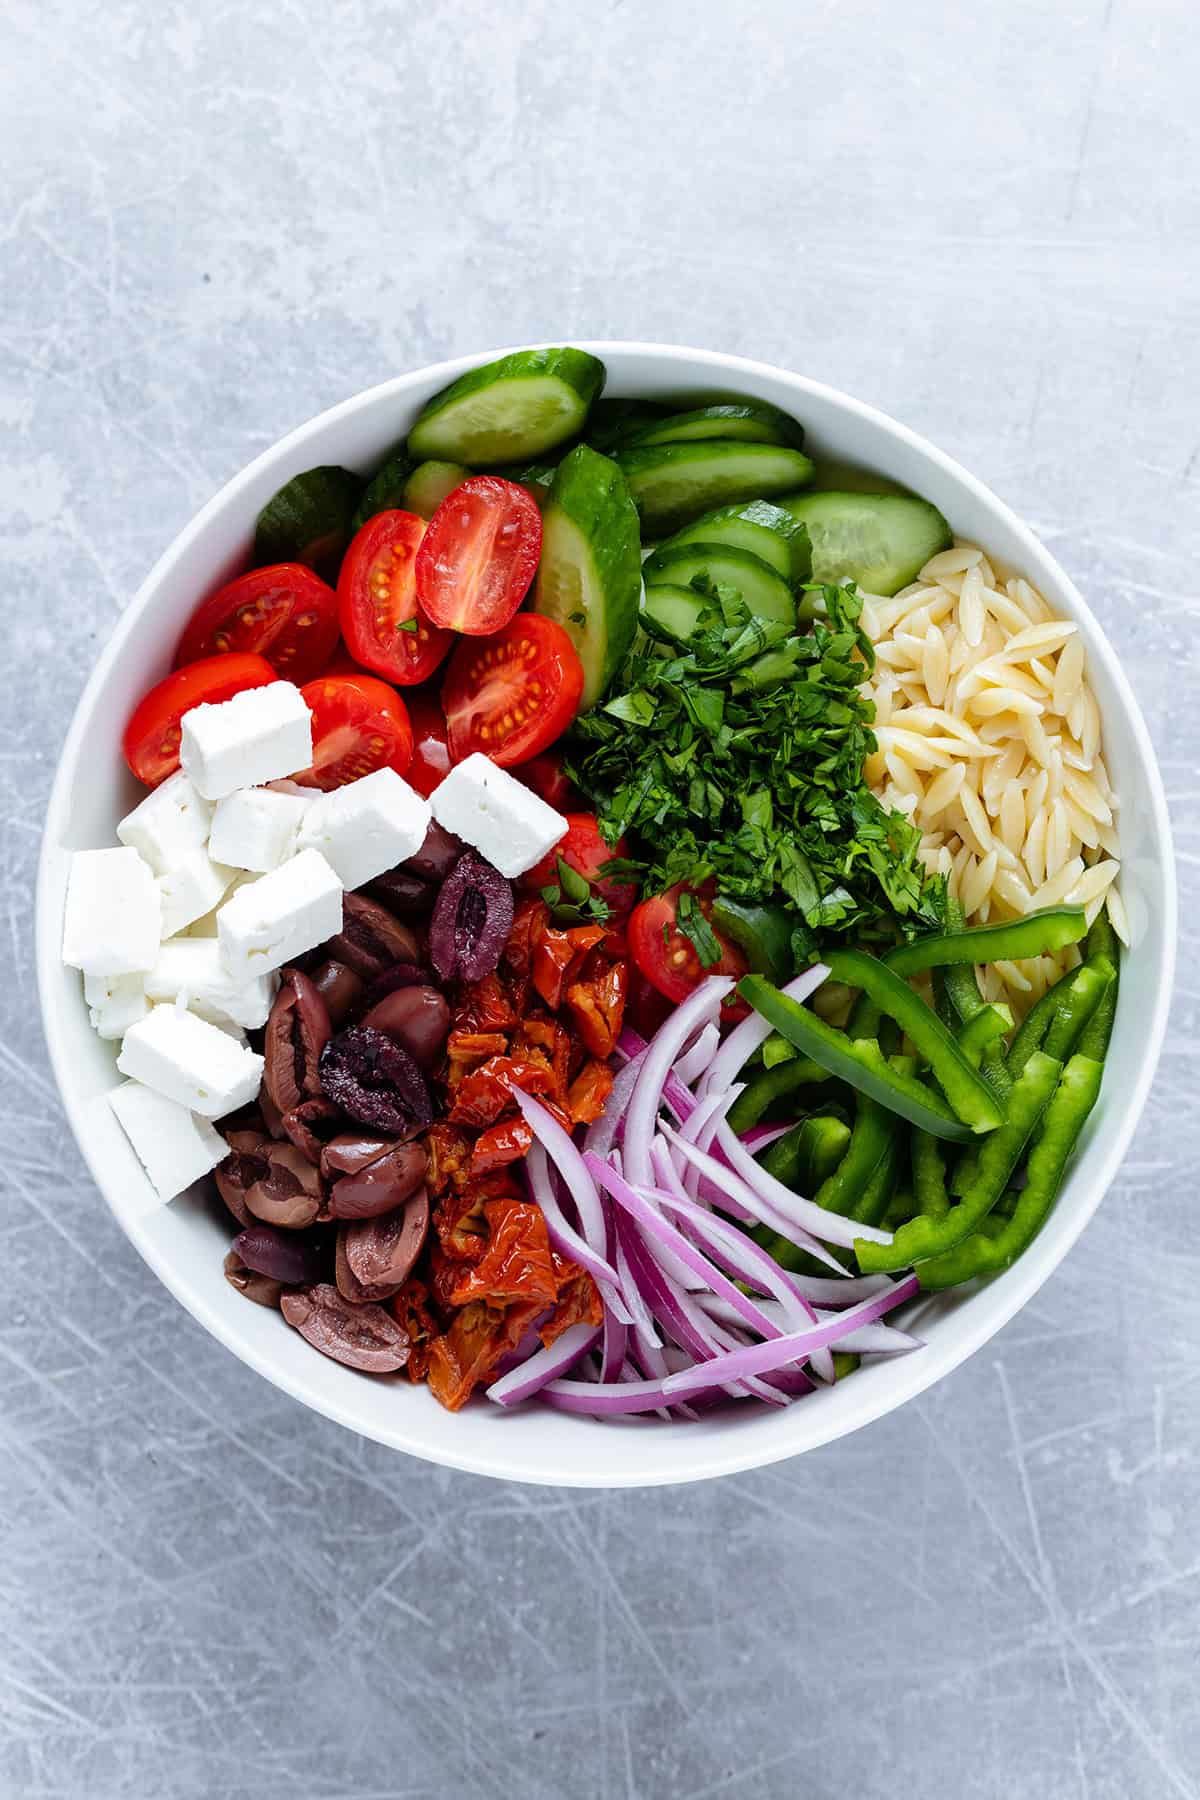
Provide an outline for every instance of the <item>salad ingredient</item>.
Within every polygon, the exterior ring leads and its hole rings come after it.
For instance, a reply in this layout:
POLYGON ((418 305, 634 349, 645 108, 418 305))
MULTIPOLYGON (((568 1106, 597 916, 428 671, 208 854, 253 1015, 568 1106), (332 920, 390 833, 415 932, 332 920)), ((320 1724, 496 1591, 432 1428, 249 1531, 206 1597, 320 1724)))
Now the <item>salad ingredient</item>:
POLYGON ((1076 973, 1067 992, 1056 1009, 1041 1047, 1047 1055, 1062 1061, 1067 1059, 1081 1034, 1100 1005, 1109 986, 1115 978, 1115 969, 1106 956, 1087 959, 1076 973))
POLYGON ((630 423, 621 433, 618 447, 622 449, 703 440, 729 439, 768 444, 786 444, 800 450, 804 441, 804 429, 790 416, 770 403, 744 397, 735 401, 712 404, 650 420, 630 423))
POLYGON ((89 1010, 89 1022, 100 1037, 106 1040, 120 1039, 131 1026, 146 1015, 148 1008, 143 975, 139 972, 121 975, 107 976, 84 975, 84 998, 89 1010))
POLYGON ((177 670, 200 659, 231 652, 261 654, 283 678, 302 685, 323 671, 333 653, 338 639, 338 612, 335 591, 306 566, 295 561, 252 570, 236 578, 199 605, 180 638, 174 661, 177 670))
POLYGON ((181 937, 162 943, 152 968, 145 976, 145 996, 155 1003, 175 1002, 183 995, 190 1010, 214 1024, 231 1024, 250 1031, 266 1024, 273 995, 273 981, 267 971, 235 980, 227 969, 217 938, 181 937))
POLYGON ((651 539, 679 529, 704 512, 733 502, 772 497, 808 485, 814 473, 812 461, 798 450, 766 444, 714 440, 619 450, 614 454, 641 517, 643 534, 651 539))
POLYGON ((357 889, 420 850, 432 818, 429 803, 390 767, 383 767, 314 799, 304 816, 296 841, 297 849, 312 848, 321 853, 347 889, 357 889))
POLYGON ((433 694, 415 692, 406 697, 413 737, 413 755, 405 777, 419 794, 428 798, 449 772, 451 765, 445 716, 440 702, 433 694))
POLYGON ((276 493, 258 515, 255 538, 255 561, 259 564, 300 563, 332 576, 352 533, 352 518, 364 489, 362 478, 343 468, 327 464, 297 474, 276 493))
POLYGON ((206 850, 196 850, 180 861, 172 871, 157 880, 161 904, 161 934, 165 939, 171 937, 208 913, 220 903, 233 878, 234 869, 212 862, 206 850))
POLYGON ((621 473, 611 460, 582 444, 565 457, 555 474, 545 514, 543 544, 534 601, 535 609, 567 630, 583 668, 582 707, 594 707, 628 653, 636 631, 641 579, 638 515, 621 473))
POLYGON ((346 1298, 358 1303, 390 1299, 400 1290, 414 1268, 428 1233, 430 1214, 428 1196, 421 1188, 400 1207, 343 1224, 338 1231, 336 1253, 337 1285, 346 1298))
POLYGON ((458 763, 432 796, 431 805, 436 823, 478 852, 507 878, 511 880, 531 869, 566 834, 566 820, 506 770, 499 767, 486 755, 477 751, 458 763))
POLYGON ((122 753, 134 776, 153 789, 179 768, 182 718, 197 705, 221 703, 243 691, 278 683, 276 672, 266 660, 254 654, 232 653, 208 658, 173 672, 146 694, 131 715, 122 738, 122 753))
POLYGON ((357 972, 333 958, 318 964, 313 971, 312 980, 325 1002, 334 1026, 340 1026, 356 1008, 364 993, 364 984, 357 972))
POLYGON ((1092 1061, 1103 1062, 1107 1053, 1115 1016, 1119 984, 1119 951, 1116 934, 1107 915, 1102 911, 1096 917, 1089 931, 1085 947, 1089 961, 1102 957, 1109 961, 1113 972, 1102 999, 1081 1032, 1076 1047, 1078 1053, 1092 1061))
POLYGON ((794 962, 792 948, 793 917, 784 907, 749 904, 718 895, 712 901, 710 918, 712 924, 722 937, 741 950, 748 969, 768 976, 778 983, 786 982, 792 974, 794 962))
POLYGON ((442 885, 431 919, 429 939, 430 955, 435 971, 444 980, 478 981, 495 970, 513 927, 514 907, 511 886, 496 868, 473 850, 464 853, 442 885))
POLYGON ((303 697, 312 715, 313 747, 310 766, 299 765, 295 780, 303 786, 331 790, 386 766, 404 776, 412 758, 412 732, 404 702, 385 682, 368 675, 326 676, 303 689, 303 697))
POLYGON ((342 633, 349 652, 358 664, 400 686, 416 685, 430 677, 448 653, 454 640, 451 633, 437 629, 425 616, 417 602, 416 558, 427 527, 412 511, 388 510, 376 514, 361 528, 348 549, 338 580, 337 597, 342 633))
POLYGON ((413 457, 445 459, 475 465, 536 458, 581 431, 590 406, 603 387, 605 366, 592 355, 572 347, 519 351, 467 372, 427 403, 409 435, 408 448, 413 457))
POLYGON ((641 424, 667 417, 675 410, 671 403, 640 398, 604 396, 593 402, 585 427, 585 440, 590 447, 605 452, 614 450, 625 432, 635 429, 641 424))
POLYGON ((288 1230, 305 1230, 315 1222, 322 1207, 323 1193, 318 1170, 301 1150, 292 1143, 262 1140, 244 1159, 246 1167, 239 1166, 238 1179, 242 1185, 241 1202, 248 1216, 247 1229, 255 1219, 288 1230))
MULTIPOLYGON (((649 557, 642 568, 646 589, 645 611, 653 618, 653 590, 661 582, 674 589, 687 589, 697 576, 719 584, 726 583, 737 590, 752 616, 782 624, 791 631, 796 624, 796 604, 787 581, 754 553, 726 545, 696 541, 662 548, 649 557)), ((704 606, 703 596, 695 594, 695 614, 698 619, 704 606)))
POLYGON ((480 751, 499 767, 508 767, 538 753, 557 739, 577 714, 583 682, 582 667, 566 631, 552 620, 533 613, 522 613, 484 642, 469 639, 462 641, 450 661, 442 691, 450 753, 456 764, 480 751))
POLYGON ((329 953, 373 985, 367 992, 372 1002, 376 996, 375 984, 394 971, 397 964, 404 968, 416 962, 418 951, 417 939, 411 930, 397 921, 388 909, 363 895, 351 893, 344 896, 341 930, 326 944, 329 953))
POLYGON ((170 1005, 155 1005, 147 1016, 126 1033, 117 1062, 119 1071, 207 1119, 218 1118, 256 1099, 263 1070, 263 1059, 218 1027, 170 1005))
POLYGON ((203 848, 209 840, 214 807, 199 794, 181 770, 159 784, 117 825, 116 834, 121 843, 138 851, 157 877, 163 875, 193 850, 203 848))
POLYGON ((449 1009, 443 994, 424 982, 397 988, 380 999, 365 1012, 362 1023, 367 1026, 380 1030, 400 1044, 424 1070, 432 1070, 440 1060, 449 1030, 449 1009))
POLYGON ((434 625, 474 636, 489 636, 507 624, 523 601, 536 572, 542 544, 541 513, 526 489, 493 475, 476 475, 456 487, 431 518, 415 558, 416 594, 421 609, 434 625))
POLYGON ((296 837, 312 799, 311 792, 286 793, 267 787, 243 787, 218 801, 212 810, 208 850, 214 861, 230 868, 264 873, 286 861, 296 848, 296 837))
POLYGON ((287 964, 341 930, 343 886, 325 859, 316 850, 305 849, 278 868, 237 889, 220 909, 217 918, 219 951, 233 984, 241 984, 287 964))
POLYGON ((109 1103, 159 1198, 167 1201, 213 1170, 227 1156, 228 1145, 206 1118, 136 1080, 127 1080, 108 1093, 109 1103))
POLYGON ((590 891, 595 893, 614 916, 622 917, 632 909, 638 892, 633 884, 602 873, 609 861, 624 859, 628 846, 622 840, 610 847, 600 833, 595 815, 587 812, 568 812, 564 815, 567 828, 566 833, 550 852, 521 878, 521 887, 536 891, 561 883, 559 861, 580 876, 590 891))
POLYGON ((847 1153, 851 1138, 851 1128, 840 1114, 830 1112, 812 1114, 766 1147, 761 1156, 762 1168, 795 1192, 812 1192, 815 1197, 839 1167, 847 1153))
POLYGON ((460 464, 446 461, 428 460, 418 465, 406 479, 403 490, 405 507, 428 521, 432 518, 445 499, 470 476, 472 471, 460 464))
POLYGON ((346 1029, 328 1042, 320 1056, 320 1082, 325 1097, 358 1122, 387 1133, 408 1136, 432 1123, 432 1106, 425 1078, 412 1057, 397 1043, 378 1029, 359 1025, 346 1029))
POLYGON ((267 1095, 281 1115, 290 1112, 304 1100, 320 1097, 319 1058, 333 1030, 325 1002, 313 983, 301 970, 292 968, 285 972, 268 1020, 263 1048, 264 1064, 264 1085, 267 1095))
POLYGON ((278 1310, 285 1284, 273 1278, 261 1275, 245 1267, 232 1248, 224 1258, 223 1269, 225 1280, 246 1298, 269 1309, 278 1310))
POLYGON ((315 1348, 336 1361, 366 1372, 385 1373, 402 1368, 409 1357, 409 1340, 407 1334, 384 1307, 372 1303, 355 1305, 345 1300, 336 1287, 328 1283, 317 1283, 282 1295, 280 1305, 284 1318, 315 1348))
POLYGON ((512 481, 526 489, 544 514, 557 467, 552 461, 536 461, 530 462, 519 462, 499 467, 494 471, 505 479, 512 481))
POLYGON ((898 975, 907 977, 927 968, 983 963, 1001 959, 1019 960, 1059 950, 1082 939, 1087 929, 1083 906, 1058 905, 1039 910, 1012 921, 960 929, 942 934, 920 937, 889 952, 885 962, 898 975))
MULTIPOLYGON (((422 1146, 415 1142, 394 1144, 386 1140, 375 1143, 358 1140, 363 1149, 354 1166, 339 1173, 337 1163, 326 1164, 324 1151, 322 1157, 322 1173, 332 1180, 328 1205, 333 1218, 341 1220, 372 1218, 391 1212, 414 1196, 421 1187, 428 1167, 428 1158, 422 1146)), ((330 1151, 339 1143, 348 1144, 355 1140, 338 1138, 325 1150, 330 1151)))
POLYGON ((232 1250, 244 1269, 286 1285, 301 1285, 319 1281, 328 1260, 324 1245, 319 1241, 263 1223, 255 1223, 238 1234, 233 1241, 232 1250))
POLYGON ((832 492, 815 492, 783 497, 778 503, 807 528, 811 539, 813 580, 826 583, 852 580, 869 593, 890 596, 914 579, 925 563, 953 541, 947 521, 930 503, 911 496, 832 492))
POLYGON ((180 761, 186 775, 203 798, 215 801, 242 787, 263 783, 305 768, 313 755, 312 717, 302 692, 289 682, 276 681, 267 686, 248 688, 223 701, 193 704, 181 720, 180 761))
POLYGON ((556 811, 566 814, 580 807, 580 797, 565 770, 561 752, 556 750, 542 753, 524 762, 513 770, 516 777, 556 811))
POLYGON ((639 971, 659 993, 678 1004, 684 1001, 711 973, 738 978, 749 966, 741 949, 712 927, 713 902, 711 894, 693 892, 680 884, 636 905, 626 926, 630 953, 639 971), (697 937, 704 952, 703 959, 697 946, 697 937))
POLYGON ((157 958, 161 931, 162 900, 153 872, 134 848, 75 851, 72 857, 67 887, 62 956, 65 964, 97 977, 118 976, 148 971, 157 958))
POLYGON ((793 588, 799 588, 812 577, 812 550, 807 528, 782 507, 766 499, 738 502, 709 511, 665 541, 659 549, 666 550, 693 543, 718 544, 753 554, 772 568, 793 588))

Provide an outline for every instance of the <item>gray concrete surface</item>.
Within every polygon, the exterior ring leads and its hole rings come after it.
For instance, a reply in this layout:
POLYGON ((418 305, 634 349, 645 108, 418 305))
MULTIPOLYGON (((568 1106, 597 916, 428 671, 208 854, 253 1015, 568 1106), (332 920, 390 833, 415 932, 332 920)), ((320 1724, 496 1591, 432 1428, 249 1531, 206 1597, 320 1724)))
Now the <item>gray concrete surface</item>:
POLYGON ((1200 468, 1200 204, 1195 11, 1185 0, 1001 0, 989 7, 851 0, 839 5, 429 1, 426 5, 9 0, 0 55, 0 551, 5 690, 0 726, 3 897, 0 1410, 0 1794, 30 1800, 445 1800, 464 1795, 621 1800, 1142 1799, 1200 1794, 1200 1355, 1196 1085, 1200 784, 1196 706, 1200 468), (1186 904, 1179 995, 1152 1103, 1116 1187, 1067 1264, 1002 1336, 931 1395, 858 1437, 780 1468, 694 1490, 593 1496, 499 1486, 430 1469, 355 1440, 273 1391, 199 1331, 137 1261, 86 1177, 47 1072, 30 967, 32 886, 45 794, 74 700, 115 618, 161 548, 223 480, 292 424, 391 372, 492 343, 575 336, 660 338, 722 348, 793 366, 875 401, 958 455, 1034 522, 1079 582, 1125 659, 1158 747, 1174 807, 1186 904))

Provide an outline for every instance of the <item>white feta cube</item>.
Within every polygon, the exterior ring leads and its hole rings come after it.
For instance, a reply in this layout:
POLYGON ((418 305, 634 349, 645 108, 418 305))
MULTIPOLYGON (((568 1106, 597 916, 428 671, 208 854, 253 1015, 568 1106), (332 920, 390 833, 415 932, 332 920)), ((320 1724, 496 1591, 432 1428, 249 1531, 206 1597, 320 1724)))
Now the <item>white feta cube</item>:
POLYGON ((224 702, 199 705, 182 716, 181 766, 199 792, 208 800, 218 800, 243 787, 256 785, 309 768, 312 760, 311 713, 297 686, 281 680, 259 688, 245 690, 224 702))
POLYGON ((219 1028, 189 1012, 171 1005, 155 1005, 147 1017, 126 1034, 116 1065, 122 1074, 144 1083, 156 1092, 205 1118, 218 1118, 254 1100, 258 1095, 264 1060, 219 1028))
POLYGON ((297 833, 316 796, 312 790, 290 794, 268 787, 242 788, 216 803, 208 851, 213 858, 234 868, 262 873, 274 869, 291 856, 296 846, 297 833))
POLYGON ((217 906, 194 921, 186 928, 185 936, 216 939, 217 935, 217 914, 221 906, 240 886, 258 879, 258 873, 234 869, 229 885, 217 906))
POLYGON ((185 773, 179 770, 159 785, 130 813, 117 824, 116 833, 121 843, 137 850, 158 877, 166 875, 191 853, 204 847, 208 839, 213 807, 196 790, 185 773))
POLYGON ((230 978, 238 985, 276 969, 342 930, 342 883, 320 852, 306 848, 275 870, 238 889, 218 911, 218 940, 230 978))
POLYGON ((146 1016, 149 1009, 143 974, 137 973, 112 976, 83 975, 84 995, 90 1010, 90 1023, 103 1040, 118 1040, 133 1025, 146 1016))
POLYGON ((382 768, 314 799, 305 816, 297 837, 297 848, 314 848, 323 855, 347 889, 354 890, 417 852, 423 842, 432 817, 430 804, 390 768, 382 768))
POLYGON ((230 1153, 227 1143, 205 1118, 137 1081, 129 1080, 108 1094, 109 1102, 160 1199, 167 1202, 216 1167, 230 1153))
POLYGON ((145 977, 145 994, 154 1003, 178 1002, 211 1023, 254 1029, 266 1024, 277 984, 271 974, 262 974, 237 984, 229 974, 217 939, 187 936, 163 944, 153 969, 145 977))
POLYGON ((164 939, 172 937, 218 906, 228 889, 233 873, 232 869, 212 861, 205 848, 191 852, 167 874, 159 878, 158 883, 162 905, 161 933, 164 939))
POLYGON ((150 968, 157 956, 161 919, 161 901, 153 872, 133 847, 75 852, 72 860, 67 889, 62 957, 65 963, 91 975, 104 976, 141 972, 150 968))
POLYGON ((476 752, 454 766, 431 796, 432 817, 445 829, 459 836, 510 880, 530 869, 568 832, 568 821, 507 771, 494 764, 485 754, 476 752))

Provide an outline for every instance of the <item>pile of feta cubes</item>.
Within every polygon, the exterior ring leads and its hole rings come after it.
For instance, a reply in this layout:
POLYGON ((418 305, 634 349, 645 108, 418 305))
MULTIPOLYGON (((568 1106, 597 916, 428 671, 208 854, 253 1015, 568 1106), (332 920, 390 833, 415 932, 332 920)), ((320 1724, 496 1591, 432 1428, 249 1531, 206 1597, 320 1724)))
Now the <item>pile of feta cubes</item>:
POLYGON ((160 1199, 171 1199, 224 1160, 228 1146, 211 1123, 257 1098, 264 1064, 245 1034, 266 1024, 282 967, 341 931, 343 890, 359 887, 418 852, 434 817, 511 878, 534 866, 564 835, 568 821, 485 756, 475 754, 456 767, 428 801, 386 767, 327 793, 289 780, 313 762, 311 714, 298 688, 283 680, 189 712, 182 718, 181 767, 118 823, 119 848, 75 852, 67 884, 63 961, 81 971, 92 1024, 102 1038, 121 1041, 116 1066, 127 1079, 108 1098, 160 1199))

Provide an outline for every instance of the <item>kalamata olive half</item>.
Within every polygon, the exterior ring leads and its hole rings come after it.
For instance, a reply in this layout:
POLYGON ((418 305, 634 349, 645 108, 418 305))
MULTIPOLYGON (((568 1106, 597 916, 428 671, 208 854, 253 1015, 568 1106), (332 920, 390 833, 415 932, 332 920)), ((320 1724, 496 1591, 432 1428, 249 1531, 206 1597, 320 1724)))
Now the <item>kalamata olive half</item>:
POLYGON ((450 1020, 449 1006, 440 992, 430 985, 400 987, 379 1001, 364 1017, 362 1024, 382 1031, 402 1046, 423 1069, 432 1069, 440 1058, 449 1032, 450 1020))
POLYGON ((464 850, 463 841, 435 822, 431 822, 420 849, 401 866, 430 882, 439 883, 447 877, 464 850))
POLYGON ((328 1208, 330 1217, 343 1220, 364 1219, 381 1215, 405 1202, 423 1183, 428 1167, 428 1157, 421 1144, 410 1142, 395 1146, 357 1171, 345 1174, 334 1180, 329 1193, 328 1208))
POLYGON ((304 1285, 319 1281, 327 1270, 329 1248, 313 1238, 261 1223, 255 1223, 235 1237, 232 1247, 246 1269, 288 1285, 304 1285))
POLYGON ((333 1027, 339 1027, 355 1008, 363 993, 363 984, 360 976, 346 965, 333 960, 327 960, 314 969, 311 980, 324 1001, 333 1027))
POLYGON ((424 1076, 409 1053, 382 1032, 362 1025, 352 1027, 330 1040, 322 1054, 320 1069, 324 1095, 352 1118, 383 1133, 400 1137, 410 1136, 432 1123, 432 1104, 424 1076))
POLYGON ((324 1098, 313 1098, 305 1101, 284 1116, 282 1123, 287 1137, 302 1153, 311 1164, 319 1165, 324 1144, 337 1134, 345 1122, 340 1109, 324 1098))
POLYGON ((280 1306, 285 1318, 313 1347, 336 1361, 364 1371, 382 1373, 402 1368, 409 1357, 409 1336, 380 1305, 351 1305, 332 1284, 319 1283, 283 1295, 280 1306))
POLYGON ((320 1092, 318 1065, 320 1054, 331 1034, 331 1023, 325 1001, 309 977, 295 968, 286 969, 266 1026, 264 1083, 270 1098, 284 1116, 305 1100, 317 1097, 320 1092))
POLYGON ((320 1161, 321 1172, 327 1180, 335 1180, 344 1175, 356 1175, 395 1147, 395 1139, 374 1133, 358 1132, 342 1132, 328 1142, 323 1148, 320 1161))
POLYGON ((256 1219, 288 1229, 303 1229, 314 1222, 322 1205, 324 1190, 319 1172, 293 1144, 286 1143, 270 1145, 266 1171, 245 1191, 245 1205, 256 1219))
POLYGON ((403 866, 399 866, 380 875, 367 884, 370 895, 400 919, 422 919, 428 916, 436 898, 436 884, 421 877, 403 866))
POLYGON ((226 1280, 246 1298, 260 1305, 273 1309, 278 1308, 285 1286, 283 1282, 252 1270, 243 1264, 236 1251, 232 1248, 224 1258, 223 1269, 226 1280))
POLYGON ((273 1141, 258 1129, 226 1131, 225 1135, 231 1152, 215 1171, 215 1179, 219 1194, 230 1213, 241 1226, 246 1227, 254 1222, 246 1204, 246 1192, 251 1186, 265 1178, 268 1172, 268 1156, 273 1141))
POLYGON ((429 936, 430 957, 436 972, 442 979, 477 980, 495 971, 512 929, 514 910, 512 886, 493 866, 472 850, 461 855, 442 887, 432 917, 429 936))
POLYGON ((366 981, 373 980, 391 965, 398 962, 420 963, 419 941, 410 930, 398 922, 384 907, 360 894, 348 893, 343 896, 343 925, 341 933, 329 940, 326 947, 329 957, 348 966, 366 981))
POLYGON ((355 1304, 386 1299, 399 1290, 411 1272, 423 1247, 429 1224, 429 1206, 426 1191, 422 1188, 404 1205, 378 1217, 363 1219, 344 1225, 339 1231, 336 1261, 337 1285, 345 1297, 355 1304))

